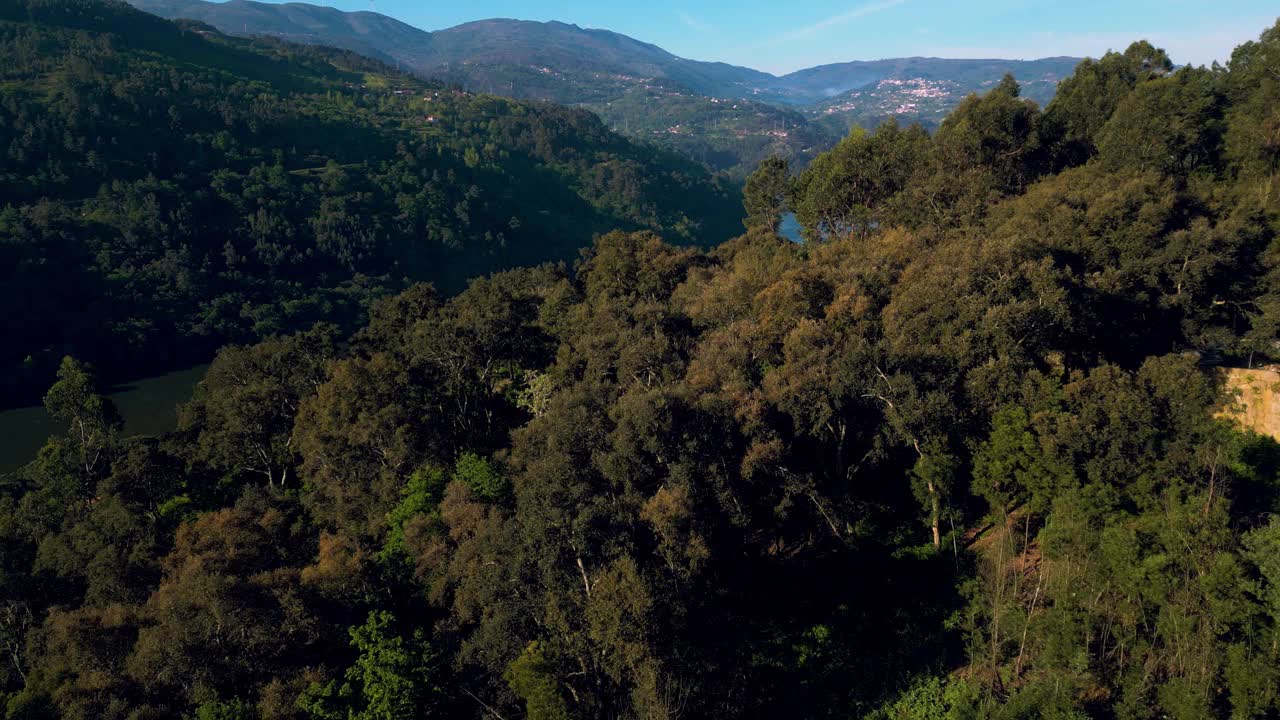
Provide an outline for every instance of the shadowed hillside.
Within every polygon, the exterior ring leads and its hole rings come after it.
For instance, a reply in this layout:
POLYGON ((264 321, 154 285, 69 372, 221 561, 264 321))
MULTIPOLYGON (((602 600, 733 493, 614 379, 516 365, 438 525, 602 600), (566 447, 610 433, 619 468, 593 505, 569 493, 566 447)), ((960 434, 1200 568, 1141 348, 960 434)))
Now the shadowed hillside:
POLYGON ((18 299, 4 310, 7 339, 0 357, 8 403, 35 394, 65 352, 90 357, 112 378, 204 359, 224 342, 252 340, 326 319, 350 325, 373 299, 416 281, 435 281, 444 291, 456 291, 472 276, 519 264, 572 260, 594 235, 617 228, 652 229, 680 243, 712 245, 740 230, 740 203, 697 163, 613 135, 589 112, 476 95, 406 76, 379 62, 337 50, 223 36, 207 26, 170 23, 120 3, 33 1, 6 5, 0 20, 0 81, 6 89, 0 108, 0 186, 4 292, 18 299))

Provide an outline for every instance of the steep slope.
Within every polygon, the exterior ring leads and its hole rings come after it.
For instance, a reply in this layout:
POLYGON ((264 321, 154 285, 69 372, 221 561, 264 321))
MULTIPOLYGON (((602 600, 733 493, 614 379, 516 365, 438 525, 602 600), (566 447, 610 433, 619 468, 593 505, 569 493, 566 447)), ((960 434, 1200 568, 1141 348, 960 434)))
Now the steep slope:
POLYGON ((331 8, 299 3, 273 4, 234 0, 222 3, 201 2, 197 0, 135 0, 132 5, 153 14, 170 19, 182 18, 198 20, 209 24, 226 33, 246 35, 268 35, 293 42, 326 45, 352 51, 395 64, 420 51, 430 42, 430 34, 387 16, 372 12, 345 12, 331 8))
POLYGON ((267 40, 249 41, 222 36, 206 26, 170 23, 117 2, 31 0, 6 5, 0 15, 0 82, 6 89, 0 108, 0 196, 9 207, 0 212, 0 290, 6 339, 0 358, 6 398, 16 400, 21 388, 41 387, 56 359, 67 352, 95 360, 111 378, 208 356, 214 347, 302 327, 319 320, 355 322, 368 302, 413 280, 432 280, 448 291, 463 286, 467 278, 507 266, 573 258, 597 234, 617 228, 648 228, 681 243, 717 244, 740 229, 740 202, 695 162, 620 138, 589 112, 471 95, 414 79, 358 55, 267 40))
MULTIPOLYGON (((734 88, 767 82, 771 75, 721 63, 706 63, 680 58, 656 46, 607 30, 587 29, 559 22, 544 23, 503 19, 494 19, 469 23, 434 33, 431 53, 420 68, 432 75, 443 69, 471 82, 483 81, 495 67, 511 66, 530 68, 541 74, 542 68, 553 68, 582 78, 582 83, 589 87, 594 79, 608 80, 607 75, 641 79, 663 78, 677 82, 700 94, 725 95, 734 88)), ((555 98, 574 102, 581 100, 571 90, 568 97, 555 98)))
MULTIPOLYGON (((240 0, 217 3, 204 0, 130 0, 135 6, 163 17, 199 19, 231 34, 267 34, 295 41, 330 45, 396 60, 422 73, 463 83, 474 89, 567 103, 591 102, 641 81, 666 80, 707 96, 752 99, 796 105, 816 104, 887 79, 915 78, 952 83, 966 91, 975 91, 1011 72, 1023 82, 1055 81, 1070 73, 1079 58, 1054 58, 1032 61, 907 58, 837 63, 801 70, 781 77, 724 63, 687 60, 661 48, 612 31, 582 28, 573 24, 502 19, 481 20, 433 32, 422 31, 385 16, 369 12, 346 13, 329 8, 301 3, 271 4, 240 0)), ((1044 103, 1053 93, 1033 93, 1028 96, 1044 103)))
POLYGON ((610 31, 583 28, 560 22, 543 23, 508 19, 481 20, 434 32, 422 31, 375 12, 346 13, 330 8, 300 3, 273 4, 239 0, 217 3, 200 0, 130 0, 136 7, 166 18, 189 18, 204 21, 227 33, 271 35, 296 42, 329 45, 399 62, 421 73, 462 83, 472 88, 525 97, 575 103, 606 93, 621 79, 664 78, 683 84, 702 94, 727 94, 735 88, 765 84, 773 78, 766 73, 724 64, 685 60, 653 45, 610 31), (575 75, 572 84, 538 82, 546 67, 575 75))
POLYGON ((741 179, 763 156, 779 152, 801 165, 855 126, 873 126, 891 116, 933 127, 968 94, 987 90, 1009 72, 1027 85, 1024 95, 1044 105, 1053 95, 1057 81, 1069 74, 1078 60, 1069 57, 1030 61, 911 58, 839 63, 802 70, 782 77, 742 67, 680 58, 659 47, 608 30, 586 29, 566 23, 494 19, 478 21, 428 33, 372 12, 348 13, 302 3, 270 4, 239 0, 216 4, 203 0, 131 0, 136 6, 168 18, 197 18, 231 34, 263 34, 300 42, 326 44, 394 62, 419 73, 478 92, 591 107, 620 132, 678 150, 741 179), (732 100, 771 104, 800 114, 790 119, 756 105, 746 106, 750 120, 744 123, 744 107, 732 108, 712 100, 732 100))
POLYGON ((719 171, 726 172, 741 180, 764 159, 773 155, 787 157, 795 167, 803 167, 815 156, 838 141, 848 129, 813 120, 799 109, 736 98, 714 98, 696 94, 682 87, 653 82, 633 88, 607 102, 584 105, 598 114, 616 131, 672 148, 719 171))

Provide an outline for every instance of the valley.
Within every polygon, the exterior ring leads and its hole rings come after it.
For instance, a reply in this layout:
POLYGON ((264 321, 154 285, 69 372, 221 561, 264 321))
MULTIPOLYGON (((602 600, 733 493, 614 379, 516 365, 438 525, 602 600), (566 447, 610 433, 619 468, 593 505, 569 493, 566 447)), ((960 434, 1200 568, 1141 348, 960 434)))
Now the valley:
POLYGON ((415 282, 433 282, 444 295, 460 292, 470 277, 521 265, 572 261, 594 236, 617 228, 660 230, 671 241, 689 245, 715 245, 741 230, 740 200, 724 180, 676 153, 626 140, 585 110, 483 95, 416 78, 378 61, 333 48, 227 36, 191 21, 175 24, 113 2, 92 13, 60 1, 33 5, 0 43, 14 59, 1 71, 0 144, 8 152, 0 174, 0 247, 5 248, 4 288, 15 300, 0 310, 8 334, 0 352, 0 406, 36 404, 65 354, 92 361, 110 384, 208 361, 217 347, 304 329, 321 320, 346 328, 362 321, 372 303, 415 282), (47 49, 37 60, 24 49, 32 44, 47 49), (82 36, 102 32, 102 42, 85 45, 82 36))
POLYGON ((1031 61, 907 58, 839 63, 806 69, 780 76, 728 64, 682 59, 656 46, 607 30, 586 29, 567 23, 490 19, 427 33, 374 12, 348 12, 300 3, 278 5, 242 0, 215 3, 202 0, 131 0, 135 6, 164 17, 196 19, 233 35, 261 35, 290 41, 349 49, 474 92, 585 107, 599 115, 618 133, 678 151, 739 182, 763 159, 776 153, 800 168, 855 127, 871 129, 890 117, 932 129, 967 95, 991 89, 1007 72, 1024 84, 1025 96, 1043 105, 1052 98, 1058 81, 1070 74, 1080 58, 1062 57, 1031 61))
MULTIPOLYGON (((1276 720, 1280 703, 1280 19, 1254 25, 1211 64, 1192 64, 1140 37, 1095 59, 1018 61, 912 58, 826 65, 782 76, 681 58, 620 34, 559 23, 480 20, 430 34, 386 16, 299 4, 135 0, 179 19, 164 19, 120 0, 0 1, 0 696, 0 720, 1276 720)), ((766 0, 731 0, 747 22, 740 39, 825 40, 839 52, 869 12, 893 42, 916 30, 910 11, 942 15, 949 5, 883 0, 781 32, 760 16, 780 10, 766 0)), ((971 2, 947 15, 971 43, 1057 32, 1046 5, 971 2)), ((1065 18, 1097 37, 1119 37, 1135 13, 1160 16, 1200 44, 1220 9, 1137 0, 1065 18)), ((538 17, 574 13, 569 0, 536 0, 538 17)))

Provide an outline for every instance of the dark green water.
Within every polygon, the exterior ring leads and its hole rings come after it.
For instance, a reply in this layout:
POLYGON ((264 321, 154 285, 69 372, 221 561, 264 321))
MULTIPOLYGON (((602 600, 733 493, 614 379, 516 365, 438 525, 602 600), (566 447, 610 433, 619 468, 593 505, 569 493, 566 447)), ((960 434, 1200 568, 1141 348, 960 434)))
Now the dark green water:
MULTIPOLYGON (((188 401, 195 386, 205 376, 208 365, 191 368, 141 380, 108 389, 108 396, 113 400, 125 422, 125 435, 152 435, 174 430, 177 422, 176 405, 188 401)), ((52 422, 42 406, 33 406, 0 412, 0 473, 11 472, 33 459, 48 437, 62 429, 52 422)))

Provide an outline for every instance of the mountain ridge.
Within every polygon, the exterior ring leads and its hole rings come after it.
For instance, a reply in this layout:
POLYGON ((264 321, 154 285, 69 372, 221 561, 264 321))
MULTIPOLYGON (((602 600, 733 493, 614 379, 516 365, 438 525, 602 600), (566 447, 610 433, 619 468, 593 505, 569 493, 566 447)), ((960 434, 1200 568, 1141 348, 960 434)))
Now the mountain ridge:
MULTIPOLYGON (((1032 59, 909 57, 842 61, 814 66, 779 75, 721 61, 688 59, 653 44, 606 28, 587 28, 563 20, 537 21, 508 18, 487 18, 429 32, 374 11, 346 11, 298 2, 278 4, 239 0, 218 3, 205 0, 129 0, 136 7, 167 18, 184 17, 208 22, 228 34, 273 34, 296 40, 307 36, 299 29, 318 30, 318 15, 331 20, 342 17, 351 34, 336 33, 324 38, 324 43, 355 50, 340 43, 357 43, 425 72, 463 62, 479 65, 545 60, 561 63, 568 59, 563 46, 547 45, 546 40, 564 39, 565 33, 592 42, 581 45, 595 52, 609 51, 613 54, 591 57, 596 72, 611 72, 630 67, 633 71, 649 69, 655 76, 677 81, 702 94, 744 98, 764 92, 784 96, 806 87, 810 78, 847 70, 900 66, 926 62, 963 66, 991 66, 1029 67, 1046 64, 1074 66, 1081 58, 1058 56, 1032 59), (380 45, 352 25, 355 18, 396 29, 396 36, 376 38, 380 45), (246 27, 245 14, 250 13, 262 24, 255 28, 246 27), (418 43, 416 49, 389 45, 400 40, 418 43), (739 91, 745 83, 754 83, 750 93, 739 91), (625 49, 634 55, 621 59, 616 54, 625 49), (282 27, 281 22, 294 23, 293 28, 282 27), (482 30, 483 37, 468 36, 482 30)), ((807 90, 790 104, 804 104, 824 99, 807 90)), ((861 83, 839 83, 843 92, 868 84, 880 78, 870 78, 861 83)))
POLYGON ((303 3, 270 4, 248 0, 129 0, 135 7, 171 19, 187 18, 206 23, 229 35, 265 35, 296 43, 327 45, 349 50, 474 92, 588 108, 622 134, 678 151, 740 182, 764 158, 779 154, 801 167, 856 126, 871 128, 890 118, 934 128, 967 94, 986 92, 1008 72, 1024 82, 1023 96, 1044 105, 1054 96, 1058 80, 1073 72, 1077 59, 1060 57, 1035 60, 896 58, 828 63, 779 76, 723 62, 684 59, 656 45, 608 29, 584 28, 572 22, 487 18, 429 32, 372 11, 349 12, 303 3))
POLYGON ((515 266, 571 261, 597 236, 620 228, 647 230, 686 244, 723 242, 741 229, 741 201, 732 188, 690 158, 617 136, 587 109, 477 95, 418 78, 349 50, 291 44, 275 38, 234 38, 191 20, 170 22, 115 0, 20 0, 0 6, 0 49, 7 92, 0 106, 0 168, 0 289, 12 298, 32 298, 0 311, 8 342, 0 351, 0 404, 24 399, 53 376, 63 353, 92 360, 111 382, 205 361, 217 345, 303 329, 321 320, 348 326, 380 297, 414 282, 432 282, 444 293, 459 292, 470 278, 515 266))

